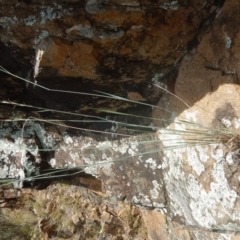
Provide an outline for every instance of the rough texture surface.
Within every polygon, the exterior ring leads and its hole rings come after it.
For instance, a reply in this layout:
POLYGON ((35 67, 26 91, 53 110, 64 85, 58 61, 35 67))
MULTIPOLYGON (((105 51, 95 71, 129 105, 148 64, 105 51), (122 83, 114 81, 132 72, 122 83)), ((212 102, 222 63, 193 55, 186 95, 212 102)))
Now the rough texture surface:
MULTIPOLYGON (((147 101, 156 102, 158 95, 154 94, 153 88, 148 82, 162 80, 171 85, 174 80, 172 70, 186 52, 190 42, 194 39, 200 25, 205 21, 210 22, 219 9, 220 4, 214 4, 213 0, 205 2, 200 0, 190 1, 112 1, 108 2, 100 0, 70 1, 15 1, 1 2, 0 19, 1 34, 0 32, 1 50, 0 65, 24 77, 28 76, 31 81, 52 89, 60 89, 93 93, 96 90, 127 97, 128 93, 135 92, 147 101)), ((18 99, 24 98, 25 102, 37 98, 38 104, 63 108, 82 110, 90 107, 104 106, 109 108, 113 107, 107 99, 103 105, 101 101, 85 95, 70 95, 50 92, 29 84, 28 88, 33 95, 24 95, 24 87, 18 86, 18 99), (61 101, 67 97, 72 101, 61 101)), ((6 93, 1 93, 6 99, 10 96, 6 93)), ((115 109, 124 107, 115 105, 115 109)))
POLYGON ((15 205, 14 209, 7 208, 3 208, 0 214, 1 227, 4 231, 2 232, 1 239, 16 239, 16 235, 20 239, 36 239, 107 239, 111 240, 124 239, 137 239, 142 240, 147 239, 147 232, 139 211, 134 206, 125 204, 121 202, 113 202, 105 197, 99 196, 87 189, 78 186, 78 177, 74 179, 75 183, 70 185, 67 181, 63 182, 55 183, 46 189, 41 191, 26 189, 21 190, 18 196, 18 201, 15 205))
MULTIPOLYGON (((46 237, 63 237, 71 239, 82 223, 84 235, 94 225, 94 232, 88 235, 111 239, 220 239, 238 239, 240 230, 239 173, 239 129, 240 125, 239 104, 239 26, 238 9, 240 4, 233 0, 225 1, 160 1, 114 1, 110 4, 103 1, 91 0, 87 1, 68 1, 58 4, 41 1, 10 1, 5 4, 5 11, 0 13, 1 34, 1 49, 0 64, 29 80, 27 84, 3 75, 2 89, 16 88, 11 91, 1 91, 1 99, 28 103, 57 110, 46 113, 36 112, 27 112, 26 106, 11 113, 10 106, 1 107, 1 119, 12 119, 2 124, 0 133, 1 159, 0 178, 19 178, 14 186, 21 187, 25 185, 43 189, 50 183, 34 178, 48 168, 72 168, 64 174, 73 174, 84 171, 70 181, 71 186, 50 185, 45 191, 46 198, 37 191, 31 193, 41 204, 33 207, 32 218, 39 217, 38 222, 40 233, 46 237), (132 123, 153 127, 153 123, 161 128, 157 133, 131 134, 123 127, 119 129, 118 116, 111 118, 110 125, 93 123, 90 127, 104 132, 97 134, 73 128, 85 125, 83 111, 92 114, 92 108, 101 107, 110 110, 133 108, 130 102, 119 103, 118 99, 111 99, 50 91, 49 89, 60 89, 92 93, 95 89, 146 103, 153 103, 161 96, 159 103, 153 110, 154 119, 132 117, 136 112, 131 109, 120 121, 131 118, 132 123), (79 185, 102 197, 92 199, 88 193, 84 195, 101 207, 85 204, 91 215, 77 211, 83 206, 77 205, 77 209, 69 209, 62 207, 70 223, 63 221, 64 226, 54 224, 58 216, 62 220, 62 212, 55 212, 55 205, 67 201, 65 191, 76 201, 72 190, 80 191, 79 185), (84 119, 83 125, 68 126, 62 120, 56 127, 48 122, 55 117, 69 119, 61 110, 72 110, 75 115, 72 119, 84 119), (168 88, 180 98, 149 85, 146 80, 168 88), (41 201, 47 204, 48 218, 42 218, 41 201), (49 192, 53 192, 56 202, 52 201, 49 192), (39 88, 39 83, 48 89, 39 88), (59 228, 67 230, 62 233, 59 228), (129 224, 124 225, 125 219, 129 224)), ((3 214, 14 217, 6 207, 15 206, 20 190, 4 189, 0 191, 0 206, 5 207, 3 214)), ((134 107, 138 105, 139 115, 150 114, 153 107, 134 103, 134 107)), ((107 114, 99 114, 102 121, 107 114)))
POLYGON ((163 162, 163 175, 166 186, 168 209, 169 215, 173 221, 185 225, 185 230, 195 239, 221 239, 222 237, 232 239, 239 238, 234 234, 239 232, 239 173, 238 168, 239 164, 239 123, 240 119, 239 112, 239 100, 238 69, 234 68, 232 60, 236 48, 238 44, 237 35, 231 35, 231 28, 229 24, 231 18, 234 4, 229 1, 224 4, 221 11, 214 21, 212 26, 202 37, 200 44, 186 55, 182 61, 175 87, 175 92, 183 101, 173 96, 165 96, 166 106, 172 110, 170 115, 163 111, 155 112, 155 116, 161 116, 174 122, 165 129, 159 131, 158 135, 163 147, 179 146, 178 149, 163 152, 162 156, 163 162), (209 235, 204 230, 217 232, 209 235), (176 134, 175 130, 181 131, 176 134))
POLYGON ((187 225, 195 226, 212 230, 235 231, 239 231, 239 199, 238 195, 239 191, 239 175, 238 166, 239 158, 238 147, 238 136, 233 133, 235 129, 239 129, 239 114, 233 110, 238 108, 239 88, 237 85, 226 84, 220 86, 217 91, 199 101, 196 105, 186 110, 180 115, 177 118, 170 128, 182 131, 180 135, 175 135, 168 129, 159 131, 159 137, 162 141, 163 147, 179 146, 177 150, 164 151, 162 167, 168 198, 168 205, 171 217, 187 225), (224 124, 220 129, 216 124, 216 117, 234 130, 224 133, 224 124), (209 115, 204 109, 211 109, 213 114, 209 115), (224 95, 228 100, 227 105, 225 99, 218 97, 224 95), (179 120, 185 120, 192 121, 189 123, 181 122, 179 120), (196 146, 191 146, 193 141, 196 141, 196 146), (190 130, 197 132, 189 134, 190 130), (225 145, 218 143, 218 141, 224 143, 225 145), (221 117, 216 114, 222 113, 221 117), (218 98, 220 101, 213 101, 218 98), (204 127, 198 124, 204 124, 204 127))

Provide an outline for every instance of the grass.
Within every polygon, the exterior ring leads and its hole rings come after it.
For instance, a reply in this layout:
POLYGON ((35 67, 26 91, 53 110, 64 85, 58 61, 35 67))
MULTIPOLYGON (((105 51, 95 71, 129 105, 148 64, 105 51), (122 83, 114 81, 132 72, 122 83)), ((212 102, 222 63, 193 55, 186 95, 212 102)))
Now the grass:
MULTIPOLYGON (((47 239, 51 238, 62 239, 97 239, 102 230, 103 209, 107 209, 108 212, 114 220, 112 224, 113 230, 119 230, 122 234, 125 233, 125 229, 130 229, 137 216, 132 216, 132 206, 121 203, 116 203, 116 208, 112 210, 111 205, 106 199, 102 200, 102 198, 90 192, 86 189, 81 188, 70 185, 54 182, 51 186, 41 191, 31 190, 33 191, 24 190, 27 192, 19 197, 18 205, 12 209, 8 208, 0 209, 0 216, 1 230, 5 230, 1 234, 0 239, 14 239, 14 237, 19 236, 19 239, 47 239), (120 209, 122 213, 119 217, 117 214, 120 209), (75 218, 74 222, 71 220, 75 218)), ((127 239, 136 239, 134 236, 139 235, 146 235, 141 217, 138 215, 138 224, 140 224, 133 229, 138 228, 143 232, 136 231, 133 237, 127 239)), ((112 231, 117 235, 116 231, 112 231)), ((138 239, 146 239, 142 237, 138 239)))
MULTIPOLYGON (((22 141, 24 141, 24 132, 30 122, 37 122, 43 124, 49 124, 61 127, 65 127, 80 131, 99 133, 103 135, 111 137, 113 135, 120 137, 130 137, 133 135, 138 135, 140 139, 144 139, 144 136, 150 136, 155 135, 156 131, 160 129, 167 136, 162 140, 140 140, 139 144, 149 145, 153 144, 157 144, 163 141, 175 143, 166 147, 159 147, 160 145, 155 149, 135 154, 134 156, 138 156, 181 148, 189 147, 199 145, 209 145, 218 143, 222 143, 229 147, 230 150, 237 148, 240 144, 240 138, 238 134, 225 126, 220 122, 222 126, 218 128, 208 128, 202 125, 187 119, 180 119, 174 122, 178 127, 174 129, 157 127, 157 125, 162 126, 166 125, 166 119, 160 119, 120 112, 113 111, 108 109, 90 109, 100 113, 117 116, 121 116, 155 122, 156 126, 151 125, 149 126, 113 120, 96 115, 92 115, 75 112, 63 111, 29 105, 22 103, 13 102, 9 100, 2 100, 0 103, 5 105, 9 105, 15 108, 20 108, 29 109, 40 114, 44 112, 49 112, 63 116, 68 116, 68 119, 57 119, 59 118, 44 119, 40 117, 34 117, 22 118, 18 117, 5 119, 1 119, 1 122, 11 123, 15 122, 22 123, 22 141), (77 123, 83 123, 97 123, 95 124, 107 123, 115 124, 119 128, 125 130, 122 132, 103 131, 73 126, 70 124, 77 123), (184 136, 185 142, 179 141, 178 143, 179 136, 184 136)), ((2 67, 0 67, 0 71, 27 83, 43 89, 46 91, 72 94, 85 95, 94 97, 111 99, 123 102, 127 102, 134 105, 138 105, 160 110, 171 114, 171 110, 162 108, 148 103, 135 101, 111 94, 103 92, 90 93, 67 91, 66 90, 50 89, 15 75, 11 73, 2 67)), ((0 182, 7 184, 16 181, 31 181, 39 179, 60 178, 66 176, 66 171, 70 169, 55 169, 36 176, 31 176, 20 180, 14 179, 1 179, 0 182)), ((124 161, 131 160, 133 156, 128 156, 108 161, 100 161, 95 163, 95 166, 97 166, 111 163, 113 161, 124 161)), ((158 85, 154 84, 154 86, 159 88, 167 94, 175 97, 184 104, 187 109, 191 106, 179 97, 158 85)), ((83 164, 71 169, 76 170, 72 175, 78 174, 83 169, 91 165, 83 164)), ((60 148, 57 147, 53 148, 38 148, 39 152, 57 151, 64 151, 60 148)), ((78 150, 78 148, 71 147, 69 150, 78 150)), ((21 145, 19 145, 19 149, 21 149, 21 145)))
MULTIPOLYGON (((0 184, 4 186, 22 181, 31 182, 37 180, 54 179, 58 181, 56 188, 58 192, 55 194, 53 185, 50 186, 51 198, 41 193, 37 194, 34 203, 26 199, 24 201, 29 203, 24 205, 24 214, 20 211, 16 210, 12 214, 9 209, 4 210, 4 214, 0 215, 0 225, 4 227, 4 232, 7 234, 5 239, 11 239, 11 237, 18 235, 25 239, 41 239, 45 237, 43 232, 47 232, 49 236, 59 236, 67 238, 77 231, 83 231, 81 224, 75 226, 71 220, 71 216, 79 212, 83 205, 84 198, 66 195, 69 184, 61 184, 60 180, 62 180, 66 177, 72 177, 84 171, 85 168, 103 166, 113 162, 130 161, 135 157, 190 147, 211 145, 222 143, 227 147, 229 151, 233 151, 240 146, 240 137, 238 133, 222 124, 217 118, 220 127, 210 128, 185 118, 179 118, 174 120, 175 128, 164 127, 170 123, 166 119, 160 118, 160 119, 123 112, 117 112, 109 109, 95 108, 89 109, 96 112, 96 115, 87 114, 76 112, 63 111, 15 102, 8 100, 2 100, 0 103, 16 109, 28 109, 38 113, 36 117, 9 117, 0 120, 3 123, 17 123, 21 125, 21 140, 19 143, 19 149, 33 151, 22 145, 28 126, 35 122, 44 125, 53 125, 62 128, 70 128, 77 131, 86 132, 91 132, 103 135, 108 139, 112 139, 113 134, 121 138, 129 139, 134 137, 139 141, 137 143, 145 146, 146 151, 123 156, 112 160, 99 160, 92 164, 82 164, 73 168, 51 169, 46 170, 38 175, 27 176, 23 179, 0 179, 0 184), (78 123, 110 123, 122 130, 119 132, 88 129, 71 125, 78 123), (150 125, 129 123, 109 118, 102 117, 100 113, 110 116, 117 116, 154 122, 156 126, 150 125), (42 118, 41 113, 51 112, 53 117, 55 115, 63 117, 61 118, 42 118), (165 136, 162 140, 158 140, 155 133, 159 130, 165 136), (8 223, 4 216, 10 216, 14 214, 14 222, 8 223), (34 214, 38 217, 37 223, 34 214), (65 120, 64 116, 69 116, 65 120)), ((172 113, 171 109, 164 109, 154 105, 143 102, 134 101, 111 94, 102 92, 90 93, 74 92, 47 88, 17 76, 0 67, 0 70, 29 84, 32 84, 47 91, 83 95, 120 101, 135 105, 139 105, 153 109, 158 109, 169 114, 172 113)), ((129 230, 133 229, 136 234, 141 231, 142 223, 141 221, 134 226, 135 219, 128 210, 120 220, 126 223, 129 230)), ((101 223, 96 220, 85 234, 94 239, 97 233, 101 231, 101 223)), ((52 147, 46 147, 38 148, 38 152, 66 151, 57 145, 52 147)), ((188 108, 191 108, 187 102, 160 86, 155 85, 167 94, 174 97, 188 108)), ((79 151, 78 147, 70 146, 68 150, 79 151)), ((94 150, 89 147, 88 150, 94 150)))

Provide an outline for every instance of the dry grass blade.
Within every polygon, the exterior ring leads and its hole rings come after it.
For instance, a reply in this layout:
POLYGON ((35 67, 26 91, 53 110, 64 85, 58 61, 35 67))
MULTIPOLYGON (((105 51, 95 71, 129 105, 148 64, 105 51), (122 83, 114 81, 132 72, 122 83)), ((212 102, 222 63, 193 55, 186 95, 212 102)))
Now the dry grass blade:
MULTIPOLYGON (((84 168, 89 167, 96 167, 115 162, 132 160, 132 158, 150 154, 173 150, 181 148, 191 147, 215 144, 220 142, 226 144, 226 145, 234 143, 239 145, 240 141, 239 135, 224 126, 222 128, 210 129, 198 123, 185 119, 175 121, 175 125, 179 125, 179 129, 171 129, 167 128, 161 129, 167 137, 163 140, 141 140, 141 136, 138 144, 150 145, 153 144, 158 144, 156 148, 148 151, 134 154, 130 156, 126 156, 112 160, 106 161, 97 161, 92 164, 83 164, 73 168, 59 169, 55 169, 37 176, 28 177, 20 180, 6 179, 2 179, 0 182, 5 182, 7 185, 9 182, 20 181, 30 181, 38 179, 54 178, 58 178, 77 174, 83 171, 84 168), (168 147, 160 147, 160 143, 164 143, 169 142, 168 147), (76 172, 70 174, 65 172, 69 170, 76 170, 76 172), (185 140, 183 141, 180 140, 179 136, 185 140), (182 129, 182 125, 186 126, 182 129)), ((78 120, 74 119, 70 120, 50 119, 33 118, 33 117, 26 119, 21 118, 9 119, 2 119, 2 121, 10 122, 19 121, 25 122, 30 121, 38 121, 65 127, 65 125, 60 121, 77 122, 94 122, 98 123, 109 122, 120 125, 136 133, 141 133, 146 130, 157 130, 156 127, 110 120, 97 116, 78 113, 38 107, 9 101, 1 101, 0 103, 37 110, 39 112, 53 112, 62 114, 71 115, 75 117, 89 118, 91 119, 78 120), (134 129, 136 128, 140 128, 142 130, 134 129)), ((166 109, 143 102, 139 102, 104 92, 96 91, 96 94, 61 90, 55 89, 50 89, 17 76, 11 73, 0 66, 0 71, 4 72, 23 81, 34 85, 47 91, 85 95, 96 97, 106 98, 133 103, 134 104, 147 106, 153 108, 151 109, 157 108, 165 111, 171 114, 171 110, 166 109)), ((126 113, 113 111, 106 109, 93 109, 94 110, 105 113, 118 115, 140 119, 140 118, 155 121, 165 122, 165 119, 159 119, 137 115, 126 113)), ((101 131, 69 126, 67 127, 78 130, 97 132, 105 134, 114 134, 111 132, 101 131)), ((166 92, 166 93, 174 96, 182 102, 189 108, 190 107, 184 100, 160 86, 153 84, 166 92)), ((64 149, 58 148, 50 148, 52 149, 44 148, 37 150, 40 151, 64 151, 64 149)), ((132 135, 117 133, 115 133, 120 136, 129 137, 132 135)), ((71 147, 69 150, 78 150, 78 148, 71 147)))

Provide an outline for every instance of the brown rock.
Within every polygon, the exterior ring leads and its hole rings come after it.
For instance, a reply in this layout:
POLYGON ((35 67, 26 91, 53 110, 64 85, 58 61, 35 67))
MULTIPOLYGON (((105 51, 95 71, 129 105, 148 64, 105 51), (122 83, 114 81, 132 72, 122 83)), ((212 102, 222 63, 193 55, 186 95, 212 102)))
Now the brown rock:
MULTIPOLYGON (((146 144, 155 140, 155 136, 127 137, 114 141, 99 141, 91 137, 84 137, 79 133, 70 134, 65 126, 64 132, 55 133, 45 131, 45 126, 35 122, 27 121, 27 127, 20 124, 5 124, 1 136, 1 151, 3 166, 0 174, 4 177, 20 177, 20 181, 26 177, 31 177, 37 172, 33 165, 44 160, 56 168, 69 168, 77 166, 92 175, 99 177, 102 183, 84 178, 78 182, 101 193, 100 185, 113 202, 120 200, 147 208, 156 208, 152 211, 140 210, 148 230, 148 239, 209 239, 225 238, 234 239, 233 233, 240 230, 239 215, 239 175, 238 167, 239 157, 238 151, 239 145, 239 90, 238 82, 239 50, 238 3, 232 0, 226 1, 221 9, 213 6, 217 1, 209 1, 205 4, 201 1, 159 1, 155 6, 152 2, 113 1, 112 5, 101 1, 90 0, 81 2, 67 1, 63 4, 45 1, 35 1, 8 2, 0 12, 0 22, 2 29, 0 36, 2 53, 0 57, 0 63, 22 74, 31 66, 30 60, 35 60, 34 67, 36 80, 30 77, 30 81, 50 88, 88 92, 100 90, 127 97, 131 100, 138 100, 152 102, 156 100, 154 89, 143 82, 151 79, 158 82, 165 73, 169 82, 174 80, 174 75, 168 74, 176 62, 183 57, 174 92, 183 99, 183 102, 168 94, 161 100, 160 107, 170 108, 170 116, 162 111, 156 116, 174 122, 157 133, 162 145, 146 144), (52 149, 51 154, 42 155, 38 149, 52 149), (165 150, 160 157, 158 152, 163 146, 165 150), (175 130, 181 130, 181 135, 176 134, 175 130)), ((133 238, 136 231, 130 227, 138 228, 141 221, 138 212, 127 207, 116 214, 107 208, 100 212, 98 203, 93 204, 85 197, 90 195, 90 191, 83 196, 82 206, 87 208, 89 215, 85 212, 88 225, 103 220, 102 228, 104 232, 116 237, 125 229, 133 238), (130 212, 136 219, 131 221, 131 226, 124 226, 120 219, 129 217, 130 212)), ((129 106, 102 99, 89 97, 67 95, 50 92, 28 85, 26 89, 34 95, 38 105, 49 106, 59 109, 67 108, 76 110, 102 106, 117 110, 129 106)), ((54 235, 56 217, 62 214, 49 199, 55 192, 51 191, 41 204, 47 201, 45 215, 54 212, 50 219, 40 216, 39 226, 42 231, 54 235)), ((73 232, 80 218, 75 209, 65 209, 71 223, 64 221, 65 232, 73 232)), ((77 205, 80 195, 71 192, 65 200, 77 205)), ((12 95, 19 100, 25 86, 20 84, 12 95)), ((8 99, 3 86, 1 95, 1 99, 8 99)), ((11 79, 5 81, 11 86, 17 83, 11 79)), ((15 199, 12 189, 6 196, 15 199)), ((56 199, 57 204, 63 204, 59 195, 56 199)), ((29 101, 33 96, 24 96, 29 101)), ((60 193, 65 197, 65 190, 60 193)))
POLYGON ((111 223, 112 216, 109 212, 103 211, 101 214, 101 218, 104 222, 109 223, 111 223))
MULTIPOLYGON (((166 185, 168 208, 168 215, 173 221, 186 226, 182 233, 176 233, 182 235, 182 239, 191 239, 190 235, 195 239, 198 233, 202 239, 208 239, 207 233, 199 229, 204 228, 210 231, 239 231, 240 227, 239 216, 238 178, 239 174, 235 163, 239 161, 238 151, 239 147, 239 123, 240 119, 239 110, 239 87, 236 83, 238 75, 232 73, 230 69, 230 58, 229 51, 233 51, 233 45, 229 46, 225 35, 227 27, 230 22, 230 12, 235 6, 230 0, 224 7, 215 20, 212 28, 203 36, 200 45, 184 57, 180 69, 175 88, 175 92, 182 100, 168 94, 168 106, 172 111, 172 115, 169 121, 174 121, 167 128, 160 130, 158 135, 163 147, 173 149, 169 151, 164 151, 162 157, 163 161, 162 165, 164 180, 166 185), (187 226, 196 227, 195 231, 187 226), (215 69, 214 64, 220 66, 215 69), (179 131, 178 135, 175 130, 179 131)), ((214 236, 221 233, 210 233, 214 236)), ((231 26, 228 31, 231 32, 231 26)))
MULTIPOLYGON (((173 66, 185 53, 188 44, 195 36, 198 28, 203 20, 217 13, 211 8, 215 2, 212 0, 205 4, 198 0, 186 3, 174 1, 170 2, 160 1, 153 3, 149 1, 142 2, 136 1, 113 1, 107 4, 103 1, 88 0, 80 2, 68 0, 63 2, 53 1, 39 1, 32 2, 4 3, 0 11, 0 22, 2 30, 0 34, 2 53, 0 59, 0 64, 10 70, 25 77, 29 75, 30 81, 52 89, 60 89, 92 93, 95 89, 126 97, 127 93, 121 89, 138 94, 138 99, 145 99, 150 102, 155 102, 158 96, 154 95, 153 89, 147 86, 149 81, 160 74, 171 72, 173 66), (35 74, 31 75, 31 69, 35 69, 35 74), (41 52, 42 57, 39 57, 39 49, 41 52), (35 57, 34 50, 37 54, 35 57)), ((66 99, 67 95, 53 93, 32 86, 27 88, 34 96, 27 95, 23 92, 25 87, 24 82, 11 80, 12 85, 20 84, 11 95, 28 101, 32 103, 33 99, 38 102, 59 104, 76 110, 81 106, 89 105, 92 99, 83 95, 79 98, 75 96, 67 104, 60 99, 66 99)), ((2 97, 8 99, 10 95, 6 95, 3 90, 2 97)), ((111 101, 107 100, 103 107, 110 105, 111 101)), ((101 105, 95 100, 95 107, 101 105)))
POLYGON ((91 218, 90 216, 91 220, 96 221, 100 221, 100 216, 99 209, 97 208, 93 208, 91 211, 91 218))
POLYGON ((81 213, 77 213, 73 215, 71 219, 72 219, 73 223, 76 225, 80 222, 83 217, 81 213))
POLYGON ((237 142, 238 136, 233 132, 229 132, 223 128, 219 128, 219 122, 215 119, 219 119, 224 124, 228 124, 233 129, 237 127, 238 120, 240 116, 233 110, 238 108, 238 99, 240 88, 236 85, 226 84, 220 86, 216 91, 197 102, 197 104, 183 112, 169 128, 181 130, 182 135, 174 135, 174 131, 166 130, 160 130, 159 135, 164 147, 173 148, 173 150, 164 152, 163 157, 163 173, 169 198, 170 211, 174 217, 178 217, 180 222, 190 225, 211 229, 215 228, 228 229, 233 228, 238 229, 239 221, 236 215, 239 210, 237 209, 238 201, 237 185, 231 180, 238 172, 226 175, 226 170, 234 165, 239 156, 234 154, 234 149, 239 147, 237 142), (189 137, 191 137, 191 142, 194 142, 194 146, 188 146, 189 142, 189 137), (181 120, 193 121, 191 123, 181 122, 181 120), (227 105, 225 98, 222 98, 223 94, 228 100, 227 105), (168 141, 172 134, 172 142, 168 141), (232 216, 232 209, 234 205, 234 213, 232 216), (227 228, 233 221, 234 224, 227 228), (193 133, 189 136, 189 130, 193 133), (180 145, 180 148, 176 147, 180 145))
POLYGON ((96 60, 97 54, 96 52, 94 57, 94 46, 86 42, 80 41, 75 41, 73 45, 70 41, 62 40, 58 38, 53 39, 49 38, 50 39, 45 39, 37 46, 36 53, 43 51, 42 57, 40 61, 39 67, 45 69, 43 68, 49 69, 44 74, 44 70, 41 74, 45 76, 48 74, 50 68, 58 75, 62 77, 81 77, 85 78, 92 79, 96 78, 96 69, 98 65, 97 58, 96 60), (58 57, 61 56, 61 58, 58 57))
POLYGON ((17 189, 7 189, 9 190, 4 190, 4 198, 7 199, 13 199, 18 197, 18 193, 17 189))
POLYGON ((131 212, 132 215, 135 216, 139 215, 139 210, 134 206, 133 205, 131 212))
POLYGON ((144 221, 147 227, 148 231, 148 238, 149 240, 162 239, 168 239, 168 227, 166 219, 166 216, 163 214, 154 210, 153 211, 141 210, 141 213, 144 221))

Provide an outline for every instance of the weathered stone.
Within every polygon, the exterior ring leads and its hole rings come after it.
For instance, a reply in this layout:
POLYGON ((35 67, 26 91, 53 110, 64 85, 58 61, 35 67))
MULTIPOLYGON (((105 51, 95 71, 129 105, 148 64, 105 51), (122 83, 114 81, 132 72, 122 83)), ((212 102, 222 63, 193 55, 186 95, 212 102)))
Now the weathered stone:
POLYGON ((148 238, 149 240, 162 239, 168 239, 168 226, 166 218, 167 217, 163 214, 154 210, 149 211, 147 210, 141 210, 141 213, 146 226, 148 230, 148 238))
POLYGON ((110 224, 111 224, 111 223, 113 216, 108 212, 104 211, 101 213, 102 221, 107 223, 110 224))
POLYGON ((94 49, 93 45, 83 41, 74 41, 73 45, 70 41, 63 40, 59 38, 48 38, 41 41, 41 43, 37 47, 36 53, 41 54, 37 52, 41 51, 42 56, 39 60, 40 62, 39 67, 43 69, 39 71, 36 67, 35 74, 37 78, 38 72, 43 76, 49 76, 49 72, 53 72, 55 75, 59 75, 61 77, 80 77, 90 79, 96 79, 97 75, 96 71, 99 64, 97 59, 98 55, 94 49))
MULTIPOLYGON (((30 181, 41 171, 40 163, 45 162, 56 168, 72 168, 77 167, 77 171, 84 171, 98 178, 77 177, 72 183, 87 187, 97 193, 110 197, 111 203, 116 206, 116 199, 154 210, 140 210, 148 230, 148 239, 237 239, 240 228, 239 189, 239 112, 239 81, 238 10, 239 4, 232 0, 226 1, 179 1, 159 1, 154 4, 150 1, 113 1, 111 5, 103 1, 93 0, 80 2, 71 0, 55 5, 46 1, 10 1, 5 4, 4 12, 0 9, 0 24, 3 30, 0 36, 2 42, 1 49, 0 63, 17 73, 25 76, 32 67, 34 71, 29 78, 33 85, 29 82, 25 85, 9 78, 5 78, 7 86, 15 86, 15 90, 9 95, 2 91, 0 99, 16 98, 20 101, 34 98, 38 106, 44 106, 57 109, 88 110, 93 106, 117 110, 130 107, 129 103, 124 104, 95 97, 92 105, 92 96, 84 97, 40 89, 37 84, 41 84, 50 89, 72 90, 93 93, 94 89, 126 97, 130 100, 154 102, 162 91, 148 86, 144 81, 149 80, 159 84, 159 80, 167 82, 168 88, 183 100, 168 93, 161 100, 159 106, 168 109, 171 113, 162 110, 154 113, 156 118, 164 118, 166 128, 159 130, 157 137, 161 142, 160 146, 153 135, 127 136, 117 140, 113 137, 99 139, 89 133, 84 136, 79 130, 71 133, 66 125, 53 128, 32 119, 25 120, 25 124, 13 123, 3 123, 1 130, 1 163, 0 178, 18 178, 30 181), (171 67, 179 63, 180 67, 175 87, 171 85, 178 68, 171 72, 171 67)), ((138 236, 141 240, 143 235, 136 235, 141 219, 139 214, 128 206, 124 210, 119 207, 117 211, 88 201, 89 192, 81 197, 81 203, 88 211, 90 218, 78 214, 76 209, 64 209, 70 222, 64 221, 65 232, 61 237, 72 236, 77 226, 85 224, 86 229, 90 226, 103 229, 100 237, 105 238, 106 234, 127 239, 138 236), (127 226, 123 225, 122 219, 131 222, 127 226), (129 212, 135 219, 128 219, 129 212)), ((39 216, 39 227, 46 234, 46 238, 58 231, 54 224, 62 214, 56 207, 62 200, 54 191, 58 191, 70 205, 79 201, 80 195, 74 193, 72 188, 65 192, 61 187, 55 188, 39 198, 39 202, 44 208, 44 214, 52 215, 50 220, 41 216, 41 209, 35 203, 34 210, 39 216)), ((10 114, 3 111, 2 118, 11 118, 10 114)), ((1 202, 2 207, 6 206, 5 202, 1 202)), ((24 119, 29 117, 21 113, 24 119)), ((51 113, 59 117, 60 113, 51 113)))
MULTIPOLYGON (((175 87, 175 93, 181 100, 175 96, 171 95, 166 96, 168 109, 172 109, 170 114, 159 111, 162 117, 168 118, 169 122, 174 121, 165 129, 160 130, 158 136, 161 141, 161 147, 167 149, 162 152, 162 166, 164 182, 166 187, 167 215, 171 223, 177 223, 183 226, 183 234, 181 239, 208 239, 206 230, 212 231, 211 236, 216 239, 220 235, 234 239, 229 232, 238 232, 240 228, 239 215, 239 174, 238 167, 239 156, 238 152, 239 146, 239 96, 240 88, 236 83, 238 75, 229 72, 230 57, 226 60, 229 51, 233 51, 233 44, 228 49, 224 31, 232 18, 231 12, 234 5, 230 1, 223 6, 222 12, 215 19, 212 29, 202 36, 199 46, 186 55, 182 61, 175 87), (211 67, 217 58, 221 67, 217 68, 211 67), (223 11, 227 14, 222 15, 223 11), (218 34, 215 39, 216 31, 218 34)), ((175 239, 172 234, 171 239, 175 239)))
MULTIPOLYGON (((49 101, 56 109, 60 103, 61 108, 83 109, 83 105, 89 107, 93 100, 84 94, 78 97, 61 93, 49 92, 38 87, 36 83, 48 88, 93 93, 98 90, 121 96, 127 97, 128 92, 137 92, 145 101, 156 102, 158 97, 154 92, 152 87, 147 83, 154 78, 157 82, 159 74, 171 72, 173 66, 185 53, 188 47, 188 43, 194 38, 201 23, 218 12, 219 7, 213 7, 216 1, 211 0, 204 4, 200 0, 183 2, 171 1, 160 1, 156 2, 148 1, 113 1, 109 2, 94 0, 76 1, 68 0, 63 2, 47 1, 38 0, 34 2, 28 1, 1 3, 3 6, 0 11, 0 24, 1 28, 0 39, 2 43, 0 65, 25 77, 29 74, 29 78, 35 85, 29 83, 28 90, 33 94, 26 94, 23 83, 19 80, 13 84, 20 84, 12 94, 29 102, 36 101, 49 106, 49 101), (60 99, 72 98, 68 103, 60 99)), ((96 97, 94 101, 95 107, 109 107, 111 101, 107 100, 101 105, 96 97)), ((166 74, 166 82, 170 82, 166 74)), ((116 105, 115 109, 123 108, 116 105)), ((3 94, 6 100, 9 96, 3 94)))
POLYGON ((7 199, 13 199, 18 197, 19 195, 18 196, 18 191, 15 189, 16 190, 12 189, 8 189, 10 190, 5 190, 4 193, 4 198, 7 199))

